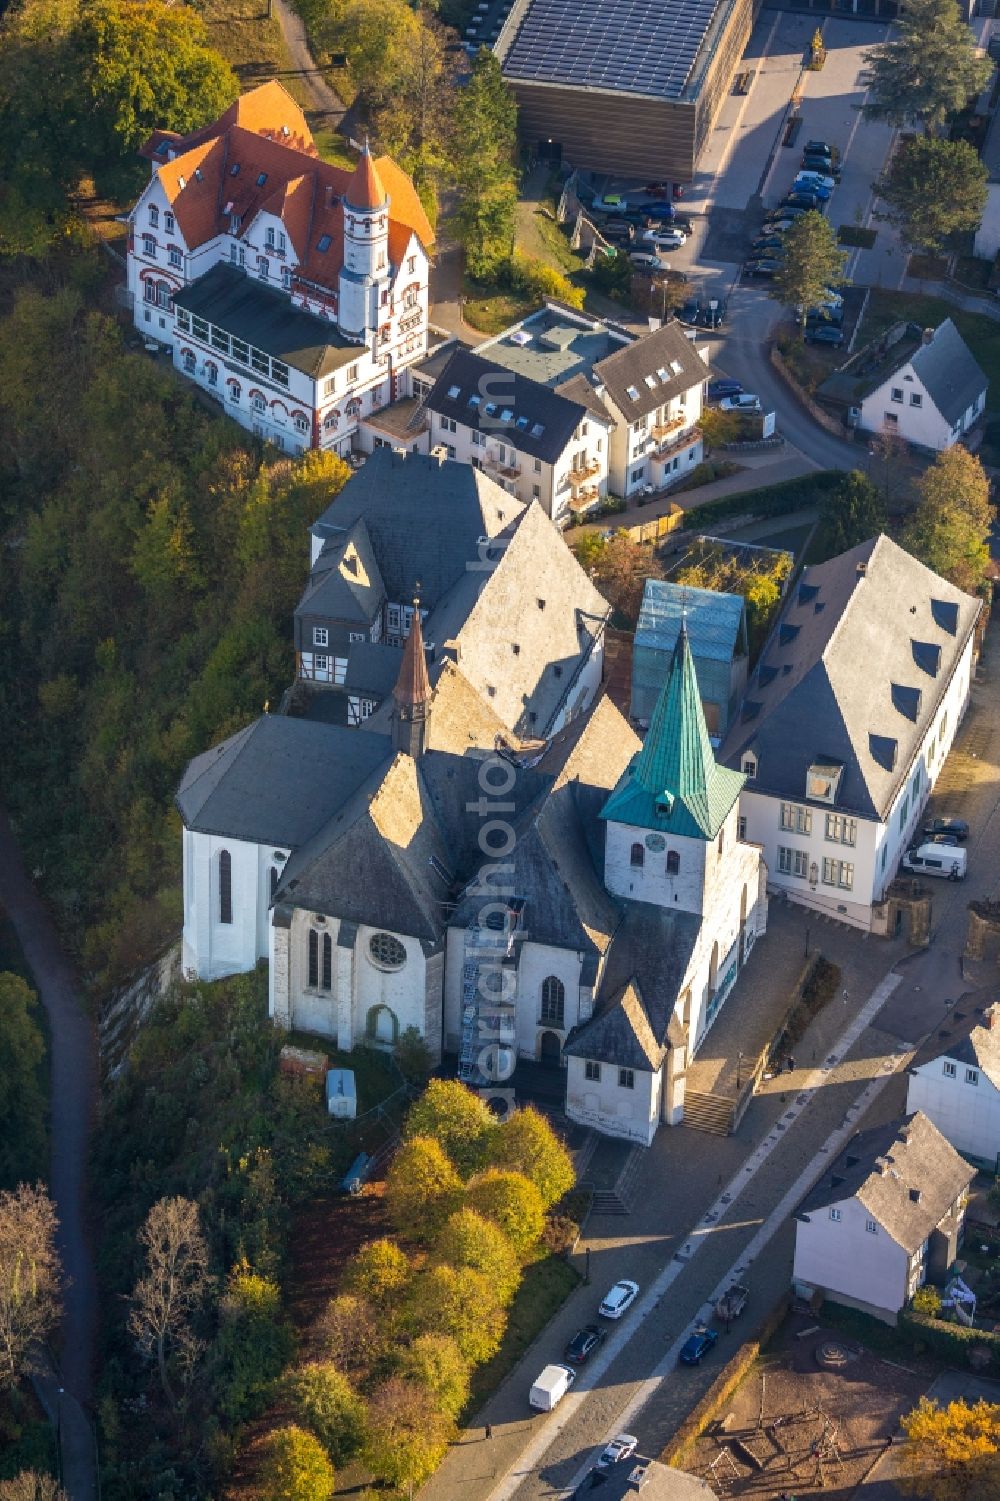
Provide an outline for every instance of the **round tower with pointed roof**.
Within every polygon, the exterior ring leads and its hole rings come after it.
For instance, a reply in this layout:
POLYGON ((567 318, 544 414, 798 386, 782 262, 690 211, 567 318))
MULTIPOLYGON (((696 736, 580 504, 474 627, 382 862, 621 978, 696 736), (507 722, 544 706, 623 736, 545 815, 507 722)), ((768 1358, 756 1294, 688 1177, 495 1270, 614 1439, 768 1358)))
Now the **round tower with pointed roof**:
POLYGON ((345 335, 364 340, 378 328, 382 291, 389 279, 388 237, 389 233, 389 200, 366 141, 364 149, 343 197, 344 253, 340 281, 338 324, 345 335))

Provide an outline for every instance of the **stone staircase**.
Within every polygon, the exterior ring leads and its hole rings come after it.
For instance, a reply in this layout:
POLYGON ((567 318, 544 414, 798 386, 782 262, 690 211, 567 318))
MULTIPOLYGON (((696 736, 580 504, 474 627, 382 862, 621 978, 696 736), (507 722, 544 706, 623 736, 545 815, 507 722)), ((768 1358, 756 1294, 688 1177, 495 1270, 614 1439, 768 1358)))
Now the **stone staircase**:
POLYGON ((632 1148, 620 1174, 612 1189, 596 1189, 593 1193, 593 1212, 598 1214, 619 1215, 628 1215, 632 1209, 632 1192, 642 1159, 643 1148, 637 1146, 632 1148))
POLYGON ((732 1130, 735 1101, 727 1096, 701 1093, 688 1089, 685 1094, 683 1124, 694 1129, 722 1136, 728 1136, 732 1130))

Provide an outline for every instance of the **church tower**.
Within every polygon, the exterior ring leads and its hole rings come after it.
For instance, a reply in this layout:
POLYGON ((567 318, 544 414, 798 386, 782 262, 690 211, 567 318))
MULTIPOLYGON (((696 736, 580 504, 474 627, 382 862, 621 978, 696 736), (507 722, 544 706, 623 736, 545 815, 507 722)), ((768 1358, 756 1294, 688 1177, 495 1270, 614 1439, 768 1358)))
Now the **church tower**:
POLYGON ((686 628, 682 625, 673 655, 670 671, 658 698, 643 747, 628 766, 603 807, 601 817, 606 823, 605 886, 617 895, 703 916, 712 902, 737 836, 737 802, 745 777, 717 764, 711 749, 686 628))
POLYGON ((393 708, 391 718, 391 734, 393 750, 418 758, 428 747, 431 710, 431 689, 427 669, 419 606, 419 600, 415 599, 412 625, 405 643, 399 676, 393 691, 393 708))
POLYGON ((388 253, 389 201, 366 142, 364 150, 343 197, 344 255, 339 281, 338 325, 346 336, 366 343, 378 328, 382 291, 388 287, 390 271, 388 253))

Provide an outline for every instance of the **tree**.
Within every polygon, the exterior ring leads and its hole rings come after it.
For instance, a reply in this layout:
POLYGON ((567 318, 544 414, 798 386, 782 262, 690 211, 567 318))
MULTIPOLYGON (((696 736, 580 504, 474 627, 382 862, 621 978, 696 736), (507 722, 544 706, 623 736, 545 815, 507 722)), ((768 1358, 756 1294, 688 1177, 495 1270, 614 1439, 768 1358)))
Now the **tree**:
POLYGON ((298 1367, 287 1380, 288 1394, 298 1420, 318 1438, 333 1464, 340 1464, 350 1460, 360 1449, 365 1434, 366 1404, 345 1375, 331 1362, 314 1362, 298 1367))
POLYGON ((433 1062, 427 1043, 416 1027, 410 1025, 402 1031, 397 1040, 394 1056, 396 1063, 407 1080, 412 1083, 421 1085, 425 1084, 433 1068, 433 1062))
POLYGON ((575 1175, 571 1157, 548 1121, 531 1106, 517 1109, 498 1128, 490 1144, 489 1166, 520 1172, 538 1187, 545 1209, 549 1209, 575 1185, 575 1175))
POLYGON ((997 1501, 1000 1496, 1000 1407, 981 1400, 971 1404, 958 1400, 943 1407, 924 1397, 915 1408, 901 1420, 909 1441, 901 1454, 901 1465, 911 1491, 926 1501, 997 1501))
POLYGON ((370 1401, 367 1433, 363 1453, 364 1462, 377 1479, 398 1488, 419 1486, 431 1475, 443 1459, 453 1432, 453 1425, 445 1414, 439 1410, 425 1387, 395 1376, 375 1390, 370 1401))
POLYGON ((594 561, 594 577, 600 588, 614 608, 633 626, 637 619, 646 576, 651 572, 649 554, 623 530, 619 530, 607 542, 594 561))
POLYGON ((213 1352, 216 1365, 220 1409, 230 1422, 237 1423, 257 1414, 264 1407, 291 1353, 292 1345, 291 1332, 282 1314, 280 1289, 276 1281, 253 1272, 243 1261, 230 1274, 219 1306, 220 1326, 213 1352))
POLYGON ((968 100, 981 92, 990 78, 991 64, 988 58, 977 56, 975 38, 954 0, 910 0, 895 22, 895 37, 864 53, 864 61, 871 74, 871 88, 863 112, 869 119, 884 120, 899 127, 917 121, 928 131, 942 126, 947 116, 964 108, 968 100))
POLYGON ((382 1356, 385 1348, 384 1330, 374 1308, 366 1300, 351 1294, 341 1294, 331 1299, 317 1322, 314 1344, 327 1359, 354 1379, 364 1377, 382 1356))
POLYGON ((406 1379, 428 1390, 439 1407, 452 1419, 456 1419, 468 1401, 470 1389, 470 1367, 454 1338, 449 1335, 431 1332, 419 1336, 400 1352, 397 1372, 406 1379))
POLYGON ((42 1173, 46 1166, 46 1095, 39 1072, 45 1056, 45 1041, 39 1022, 36 997, 21 976, 0 972, 0 1188, 11 1188, 42 1173))
POLYGON ((787 306, 800 308, 804 311, 821 304, 828 288, 834 288, 843 282, 847 253, 839 249, 834 228, 820 212, 810 212, 800 216, 782 236, 784 254, 780 268, 773 279, 769 295, 787 306))
POLYGON ((877 485, 883 500, 884 509, 887 513, 895 496, 908 482, 908 476, 903 462, 907 453, 907 443, 893 428, 886 426, 870 442, 869 451, 872 462, 868 466, 869 475, 877 485))
POLYGON ((26 1371, 32 1346, 46 1341, 57 1325, 61 1311, 62 1276, 55 1240, 57 1222, 53 1205, 43 1186, 20 1185, 16 1190, 0 1192, 0 1392, 16 1385, 26 1371))
POLYGON ((383 1307, 401 1293, 406 1287, 411 1275, 410 1263, 404 1251, 393 1241, 386 1237, 364 1245, 348 1265, 345 1276, 345 1285, 347 1289, 376 1306, 383 1307))
POLYGON ((470 1268, 438 1265, 431 1267, 415 1279, 407 1301, 405 1322, 413 1334, 442 1333, 452 1336, 464 1358, 471 1363, 478 1364, 490 1359, 500 1346, 505 1325, 505 1315, 497 1291, 483 1274, 470 1268))
POLYGON ((0 1501, 70 1501, 68 1496, 54 1477, 31 1470, 21 1472, 15 1477, 5 1480, 0 1480, 0 1501))
POLYGON ((748 561, 739 553, 727 547, 702 539, 693 543, 686 564, 674 575, 676 583, 744 596, 746 600, 751 656, 755 656, 766 638, 781 599, 783 586, 794 564, 791 556, 786 552, 752 554, 748 561))
POLYGON ((482 1097, 458 1081, 432 1079, 424 1092, 409 1109, 404 1126, 404 1133, 407 1138, 426 1137, 438 1142, 460 1175, 466 1178, 484 1164, 492 1138, 497 1128, 496 1121, 482 1097))
POLYGON ((454 183, 459 200, 454 222, 457 235, 465 250, 467 271, 480 281, 494 278, 513 253, 517 194, 516 167, 517 114, 514 99, 502 76, 499 62, 491 50, 483 46, 473 61, 469 82, 458 92, 453 111, 452 155, 454 183))
POLYGON ((462 1185, 458 1174, 440 1144, 430 1137, 416 1136, 404 1143, 395 1156, 387 1177, 385 1198, 389 1216, 399 1233, 416 1240, 432 1235, 460 1202, 462 1185))
POLYGON ((940 453, 918 483, 919 502, 905 529, 902 540, 904 546, 930 568, 966 592, 974 592, 982 586, 989 570, 989 552, 987 540, 995 512, 990 502, 990 484, 980 461, 959 444, 940 453))
POLYGON ((269 1433, 263 1443, 264 1455, 261 1465, 261 1476, 268 1501, 327 1501, 333 1494, 335 1479, 334 1469, 321 1444, 314 1435, 295 1425, 288 1425, 269 1433))
POLYGON ((420 22, 416 13, 404 0, 345 0, 332 8, 327 19, 319 25, 318 32, 322 45, 345 54, 352 80, 369 105, 376 105, 389 98, 405 76, 409 59, 417 43, 420 22))
POLYGON ((448 170, 448 139, 455 86, 455 67, 449 47, 449 35, 427 6, 418 5, 413 11, 404 6, 413 29, 397 60, 392 88, 382 92, 374 117, 375 130, 387 149, 411 173, 416 187, 433 220, 436 207, 436 186, 448 170))
POLYGON ((892 157, 887 174, 876 186, 877 195, 888 207, 877 216, 893 224, 910 247, 927 253, 940 251, 949 235, 960 231, 974 232, 980 224, 987 197, 987 169, 972 146, 964 140, 948 140, 931 136, 921 136, 902 143, 892 157))
POLYGON ((443 1265, 472 1268, 485 1276, 502 1305, 510 1304, 521 1281, 521 1270, 517 1254, 512 1244, 499 1226, 469 1208, 458 1211, 449 1218, 434 1243, 433 1259, 443 1265))
POLYGON ((191 1325, 210 1287, 208 1250, 201 1228, 198 1206, 188 1198, 162 1198, 152 1206, 137 1237, 146 1258, 146 1272, 136 1285, 131 1298, 128 1327, 144 1354, 156 1357, 163 1392, 172 1406, 177 1404, 168 1372, 172 1360, 188 1371, 201 1348, 191 1325))
POLYGON ((867 476, 856 470, 848 474, 837 488, 827 493, 822 502, 815 544, 818 555, 824 559, 831 558, 881 533, 886 526, 886 511, 879 492, 867 476))
POLYGON ((544 1227, 544 1205, 537 1187, 520 1173, 491 1168, 471 1181, 466 1192, 466 1203, 479 1214, 499 1225, 522 1256, 538 1241, 544 1227))

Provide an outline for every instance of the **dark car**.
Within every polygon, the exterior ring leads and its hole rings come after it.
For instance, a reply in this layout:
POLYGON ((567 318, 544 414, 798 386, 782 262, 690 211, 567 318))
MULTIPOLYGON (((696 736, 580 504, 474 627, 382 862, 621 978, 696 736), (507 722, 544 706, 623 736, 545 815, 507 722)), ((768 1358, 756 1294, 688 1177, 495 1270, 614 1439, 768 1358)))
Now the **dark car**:
POLYGON ((717 1342, 719 1337, 718 1331, 703 1325, 699 1325, 681 1348, 679 1359, 685 1365, 698 1365, 705 1354, 711 1350, 717 1342))
POLYGON ((634 235, 634 228, 629 224, 622 221, 610 221, 602 227, 601 232, 606 240, 620 242, 630 242, 634 235))
POLYGON ((696 324, 701 305, 697 300, 690 300, 678 308, 676 315, 679 321, 693 325, 696 324))
POLYGON ((816 172, 833 177, 836 182, 841 181, 842 173, 840 167, 829 158, 816 155, 807 154, 802 157, 802 170, 816 172))
POLYGON ((839 159, 840 154, 838 149, 821 140, 809 140, 804 145, 803 150, 805 154, 821 154, 832 159, 839 159))
POLYGON ((640 212, 648 218, 672 221, 674 217, 673 205, 668 201, 656 202, 645 205, 640 212))
POLYGON ((700 307, 696 321, 698 325, 706 329, 713 330, 721 327, 725 320, 727 312, 727 303, 724 299, 714 300, 714 307, 711 302, 704 304, 700 307))
POLYGON ((692 221, 689 217, 675 214, 671 221, 671 226, 681 230, 688 234, 692 232, 692 221))
POLYGON ((796 191, 787 195, 782 201, 781 208, 800 208, 807 211, 820 209, 821 200, 815 193, 801 191, 796 191))
POLYGON ((967 822, 961 819, 953 818, 936 818, 928 821, 923 827, 922 833, 929 838, 940 835, 954 836, 959 842, 964 842, 969 836, 969 826, 967 822))
POLYGON ((805 321, 807 327, 824 326, 842 327, 843 321, 843 308, 809 308, 805 321))
POLYGON ((669 191, 669 184, 662 182, 652 182, 646 184, 643 191, 648 194, 655 197, 660 197, 668 195, 669 191))
POLYGON ((784 246, 783 234, 767 234, 759 237, 752 242, 752 249, 755 251, 766 251, 780 249, 784 246))
POLYGON ((709 382, 707 392, 709 401, 715 401, 741 394, 743 390, 742 384, 738 381, 726 378, 718 378, 709 382))
POLYGON ((821 323, 807 326, 805 333, 806 342, 817 343, 824 343, 836 347, 842 346, 844 342, 844 335, 843 330, 829 323, 821 323))
POLYGON ((754 277, 772 277, 782 268, 782 262, 774 258, 761 258, 748 261, 744 268, 745 274, 754 277))
POLYGON ((565 1349, 565 1360, 575 1364, 583 1364, 594 1352, 604 1340, 606 1331, 598 1326, 587 1326, 577 1332, 565 1349))
POLYGON ((777 223, 786 223, 793 222, 804 214, 813 210, 805 206, 792 205, 785 203, 771 215, 765 223, 765 230, 777 223))

